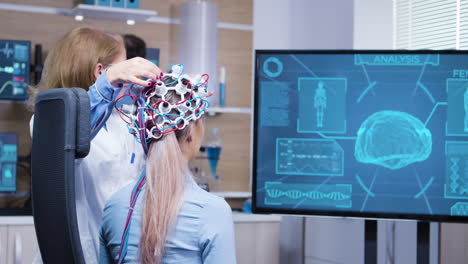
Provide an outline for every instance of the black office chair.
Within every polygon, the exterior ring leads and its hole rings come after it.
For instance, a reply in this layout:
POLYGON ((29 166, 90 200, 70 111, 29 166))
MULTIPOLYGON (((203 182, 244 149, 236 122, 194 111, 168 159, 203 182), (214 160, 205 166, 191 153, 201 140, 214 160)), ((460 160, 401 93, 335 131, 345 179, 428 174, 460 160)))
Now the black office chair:
POLYGON ((44 263, 73 263, 80 264, 85 263, 81 246, 77 221, 75 198, 75 159, 84 157, 89 153, 90 145, 90 104, 88 94, 81 88, 62 88, 44 91, 38 94, 36 99, 33 132, 31 170, 32 178, 32 203, 35 228, 41 254, 44 263))

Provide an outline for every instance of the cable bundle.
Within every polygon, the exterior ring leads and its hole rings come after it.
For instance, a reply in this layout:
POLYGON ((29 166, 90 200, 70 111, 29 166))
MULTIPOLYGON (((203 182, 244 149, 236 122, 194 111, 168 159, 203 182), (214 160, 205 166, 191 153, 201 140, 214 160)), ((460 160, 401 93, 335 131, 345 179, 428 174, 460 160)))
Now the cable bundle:
POLYGON ((136 202, 141 191, 141 190, 146 182, 146 172, 143 172, 133 190, 130 199, 130 205, 125 225, 123 235, 122 233, 120 248, 117 262, 118 264, 122 263, 126 255, 128 246, 129 233, 131 224, 131 219, 136 202))

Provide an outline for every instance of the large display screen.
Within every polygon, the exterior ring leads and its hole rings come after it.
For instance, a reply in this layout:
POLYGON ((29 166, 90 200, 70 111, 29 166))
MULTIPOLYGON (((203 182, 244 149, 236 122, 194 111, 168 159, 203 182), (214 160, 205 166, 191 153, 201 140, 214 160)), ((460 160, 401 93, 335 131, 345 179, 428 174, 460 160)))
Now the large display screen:
POLYGON ((468 221, 468 53, 459 51, 256 51, 254 129, 253 152, 253 211, 261 213, 283 213, 381 218, 400 218, 442 221, 468 221))
POLYGON ((18 152, 18 142, 17 135, 12 133, 0 133, 0 193, 5 192, 16 192, 16 171, 18 152))
POLYGON ((27 94, 29 81, 30 65, 30 41, 20 41, 0 40, 0 99, 4 99, 23 100, 27 99, 27 94))

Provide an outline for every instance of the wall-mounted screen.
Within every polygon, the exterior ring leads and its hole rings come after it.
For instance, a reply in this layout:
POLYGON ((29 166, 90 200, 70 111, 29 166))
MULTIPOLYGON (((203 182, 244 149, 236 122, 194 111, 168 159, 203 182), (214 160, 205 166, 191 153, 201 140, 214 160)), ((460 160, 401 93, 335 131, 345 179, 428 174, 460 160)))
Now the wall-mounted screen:
POLYGON ((5 192, 16 192, 16 172, 18 152, 18 139, 16 134, 10 133, 0 133, 0 193, 5 192))
POLYGON ((0 100, 26 100, 27 96, 30 70, 30 41, 25 41, 0 40, 0 100))
POLYGON ((150 61, 157 65, 159 65, 160 49, 158 48, 147 48, 146 51, 146 58, 150 61))
POLYGON ((380 218, 400 218, 442 221, 468 221, 468 53, 459 51, 256 51, 253 159, 253 211, 261 213, 282 213, 380 218))

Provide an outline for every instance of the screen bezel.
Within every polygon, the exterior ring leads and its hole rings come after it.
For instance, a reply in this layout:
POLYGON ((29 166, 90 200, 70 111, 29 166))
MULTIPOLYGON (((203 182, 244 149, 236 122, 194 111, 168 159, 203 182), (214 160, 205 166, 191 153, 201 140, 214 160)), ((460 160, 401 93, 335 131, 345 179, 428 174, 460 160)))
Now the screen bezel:
POLYGON ((300 209, 288 209, 274 208, 265 206, 257 207, 257 159, 256 155, 257 151, 257 138, 259 114, 259 110, 257 106, 259 105, 259 80, 258 75, 260 70, 259 59, 259 55, 302 54, 347 54, 351 55, 358 54, 424 54, 459 55, 468 55, 468 51, 452 50, 255 50, 254 81, 254 95, 253 120, 252 129, 253 133, 252 148, 252 164, 251 168, 252 182, 252 210, 254 213, 267 214, 283 214, 304 215, 323 216, 346 217, 370 219, 400 219, 425 221, 446 222, 468 223, 468 216, 435 215, 423 214, 390 213, 382 212, 366 212, 344 211, 300 209))
MULTIPOLYGON (((31 55, 31 41, 27 40, 18 40, 4 39, 0 39, 0 41, 15 42, 22 42, 27 44, 28 46, 28 53, 29 59, 27 67, 27 72, 26 81, 25 81, 28 86, 30 86, 31 70, 31 64, 32 66, 31 60, 32 56, 31 55)), ((28 99, 28 92, 27 90, 23 97, 20 98, 16 97, 4 97, 0 95, 0 101, 27 101, 28 99)))
MULTIPOLYGON (((32 208, 30 203, 29 202, 29 207, 20 207, 22 208, 14 207, 6 207, 0 208, 0 216, 31 216, 32 214, 32 208)), ((0 135, 13 135, 15 138, 17 146, 19 147, 19 137, 18 133, 10 132, 0 132, 0 135)), ((13 191, 15 192, 0 192, 3 196, 10 197, 14 197, 17 192, 18 191, 13 191)), ((16 166, 18 166, 18 152, 17 155, 16 166)), ((29 199, 31 199, 31 191, 29 191, 29 199)), ((15 177, 17 177, 17 171, 15 177)))

